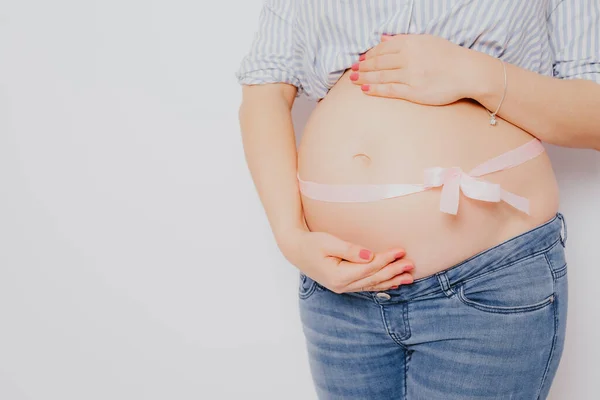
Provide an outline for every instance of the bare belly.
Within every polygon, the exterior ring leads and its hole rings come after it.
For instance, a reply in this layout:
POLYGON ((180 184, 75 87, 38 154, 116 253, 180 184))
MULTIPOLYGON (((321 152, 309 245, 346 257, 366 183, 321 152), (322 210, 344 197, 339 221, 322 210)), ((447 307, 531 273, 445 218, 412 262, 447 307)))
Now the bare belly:
MULTIPOLYGON (((298 149, 298 170, 302 179, 324 183, 423 183, 423 169, 435 166, 445 167, 458 166, 466 171, 487 160, 533 139, 532 135, 501 119, 495 127, 489 126, 489 115, 481 105, 467 100, 443 107, 424 106, 397 99, 379 98, 363 94, 359 86, 352 84, 346 72, 308 118, 298 149)), ((439 211, 440 189, 436 188, 419 193, 369 203, 340 203, 324 202, 302 197, 305 218, 311 231, 324 231, 377 252, 398 246, 404 248, 415 266, 413 277, 418 279, 448 268, 471 256, 552 219, 559 208, 559 194, 556 179, 546 152, 518 166, 484 176, 486 180, 501 184, 502 188, 529 199, 531 215, 525 214, 504 202, 495 203, 472 200, 461 193, 458 214, 454 216, 439 211)))

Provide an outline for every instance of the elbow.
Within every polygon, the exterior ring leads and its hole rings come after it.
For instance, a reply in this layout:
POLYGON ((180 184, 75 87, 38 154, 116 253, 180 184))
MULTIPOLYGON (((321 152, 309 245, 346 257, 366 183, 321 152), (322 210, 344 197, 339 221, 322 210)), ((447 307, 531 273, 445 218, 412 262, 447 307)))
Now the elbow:
POLYGON ((599 131, 595 138, 594 145, 593 143, 592 149, 593 149, 600 152, 600 133, 599 131))
POLYGON ((248 101, 242 100, 242 101, 238 108, 238 122, 240 130, 240 134, 243 135, 246 127, 247 127, 248 123, 249 107, 248 101))

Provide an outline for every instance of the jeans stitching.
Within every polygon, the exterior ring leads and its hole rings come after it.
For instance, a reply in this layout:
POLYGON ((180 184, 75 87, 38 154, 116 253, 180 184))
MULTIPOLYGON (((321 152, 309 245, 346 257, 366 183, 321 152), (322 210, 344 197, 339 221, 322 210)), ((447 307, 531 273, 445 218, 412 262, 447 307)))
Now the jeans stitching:
MULTIPOLYGON (((563 266, 557 269, 554 269, 552 263, 548 257, 547 252, 545 252, 544 255, 548 264, 554 280, 555 281, 566 274, 567 265, 566 261, 563 266)), ((558 240, 561 242, 562 244, 562 240, 558 240)))
POLYGON ((563 277, 567 272, 567 264, 566 262, 563 266, 555 271, 555 279, 557 279, 563 277))
POLYGON ((304 288, 303 283, 309 278, 305 275, 303 273, 300 277, 299 288, 298 294, 300 299, 301 299, 305 300, 313 294, 316 288, 317 282, 311 279, 311 283, 308 289, 304 290, 304 288))
MULTIPOLYGON (((507 264, 503 264, 496 268, 466 279, 467 280, 459 280, 453 283, 449 283, 448 291, 453 294, 449 294, 444 289, 440 287, 430 292, 419 295, 408 300, 410 301, 426 299, 430 296, 436 295, 442 293, 448 298, 458 295, 457 294, 456 288, 461 286, 465 283, 489 273, 497 271, 503 268, 507 268, 517 263, 525 260, 529 258, 537 256, 541 253, 545 254, 560 242, 560 238, 545 248, 529 255, 522 257, 507 264)), ((433 275, 438 277, 438 284, 439 282, 439 276, 444 274, 449 270, 443 270, 433 275)), ((560 274, 560 272, 566 269, 563 267, 557 271, 558 273, 555 277, 559 277, 565 274, 560 274)))
MULTIPOLYGON (((507 268, 511 267, 518 263, 528 260, 532 258, 537 257, 542 253, 548 263, 548 260, 545 254, 549 251, 561 241, 558 238, 557 240, 544 249, 535 252, 524 256, 518 259, 505 264, 502 264, 494 269, 488 270, 477 275, 471 277, 464 280, 460 280, 454 283, 451 287, 459 284, 463 284, 479 278, 491 273, 507 268)), ((552 269, 551 268, 550 263, 548 268, 552 269)))
POLYGON ((548 358, 541 381, 540 385, 537 392, 536 400, 540 400, 539 396, 540 396, 543 386, 546 380, 550 364, 553 358, 555 350, 557 337, 558 323, 558 318, 557 314, 558 312, 556 303, 555 301, 553 306, 554 324, 554 332, 552 340, 552 344, 548 358))
POLYGON ((408 364, 410 361, 411 357, 411 353, 407 348, 404 353, 405 355, 404 374, 404 382, 403 397, 406 398, 407 394, 407 388, 408 368, 408 364))
MULTIPOLYGON (((540 252, 539 251, 519 260, 526 260, 538 256, 542 254, 552 278, 552 294, 540 302, 526 306, 509 307, 501 306, 490 306, 473 301, 467 298, 464 294, 464 284, 476 278, 476 277, 464 281, 457 285, 458 289, 457 291, 451 290, 457 294, 458 299, 466 305, 477 309, 481 311, 493 313, 501 313, 505 314, 510 313, 522 313, 534 311, 544 308, 554 301, 554 299, 556 292, 555 283, 556 277, 551 263, 547 255, 550 250, 560 242, 560 238, 546 249, 540 252)), ((478 277, 484 276, 488 274, 514 265, 518 261, 515 261, 506 265, 484 273, 477 276, 478 277)))
MULTIPOLYGON (((557 239, 557 240, 543 249, 522 257, 516 260, 514 260, 506 264, 502 264, 499 266, 491 270, 483 272, 477 275, 471 277, 464 280, 458 280, 450 284, 448 290, 454 294, 452 295, 457 295, 456 287, 459 287, 466 283, 479 278, 486 275, 500 270, 506 268, 510 267, 518 263, 537 256, 543 253, 547 261, 546 253, 559 243, 561 239, 557 239)), ((443 288, 439 288, 432 292, 418 297, 423 297, 434 294, 443 293, 448 297, 453 297, 445 292, 443 288)), ((437 275, 445 274, 448 270, 443 270, 436 274, 437 275)))
MULTIPOLYGON (((388 323, 388 320, 386 316, 384 306, 380 304, 380 311, 383 323, 387 334, 392 338, 392 340, 406 351, 408 350, 406 346, 402 343, 400 338, 396 334, 392 332, 388 323)), ((410 336, 409 329, 411 329, 407 326, 406 321, 407 311, 405 306, 403 311, 404 323, 407 334, 403 338, 410 336)))
POLYGON ((554 298, 555 294, 554 292, 549 296, 545 299, 535 304, 524 306, 513 307, 493 306, 484 305, 470 300, 464 296, 463 287, 461 284, 458 291, 458 299, 466 305, 485 312, 504 314, 515 313, 522 313, 534 311, 542 309, 554 302, 554 298))

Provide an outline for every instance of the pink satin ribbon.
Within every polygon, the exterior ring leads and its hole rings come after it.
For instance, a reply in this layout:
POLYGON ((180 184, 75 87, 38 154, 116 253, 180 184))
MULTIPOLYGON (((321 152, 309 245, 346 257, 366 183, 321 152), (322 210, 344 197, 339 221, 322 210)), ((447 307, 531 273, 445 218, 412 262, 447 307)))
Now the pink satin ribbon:
POLYGON ((317 200, 333 202, 367 202, 402 196, 435 188, 442 187, 440 203, 440 211, 450 214, 456 215, 458 210, 460 191, 466 196, 472 199, 490 202, 497 202, 504 201, 519 210, 529 215, 529 200, 505 190, 498 184, 487 181, 478 177, 494 172, 514 167, 534 158, 546 150, 538 139, 534 139, 517 148, 504 153, 483 163, 466 173, 460 167, 432 167, 424 170, 424 184, 325 184, 301 180, 297 173, 300 190, 304 196, 317 200))

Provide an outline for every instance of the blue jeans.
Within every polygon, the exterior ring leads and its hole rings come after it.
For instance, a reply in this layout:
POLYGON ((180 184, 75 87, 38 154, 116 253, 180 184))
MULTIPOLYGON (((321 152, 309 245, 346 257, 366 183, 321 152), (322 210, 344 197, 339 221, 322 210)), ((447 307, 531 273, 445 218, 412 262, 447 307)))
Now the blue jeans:
POLYGON ((300 314, 307 346, 311 374, 319 399, 403 400, 531 400, 546 399, 560 361, 564 347, 568 297, 567 264, 565 256, 566 224, 562 213, 558 213, 551 220, 433 275, 417 279, 413 283, 383 292, 357 292, 336 294, 300 272, 299 296, 300 314))

